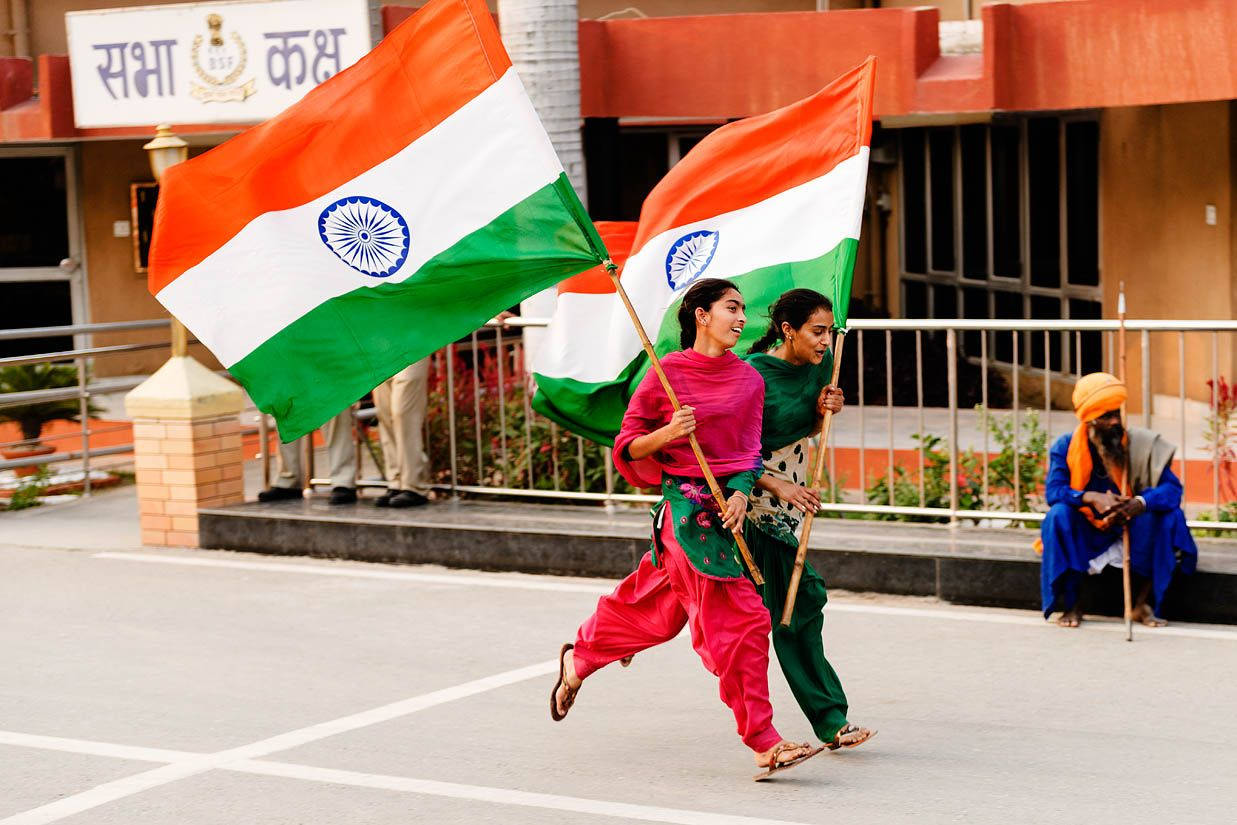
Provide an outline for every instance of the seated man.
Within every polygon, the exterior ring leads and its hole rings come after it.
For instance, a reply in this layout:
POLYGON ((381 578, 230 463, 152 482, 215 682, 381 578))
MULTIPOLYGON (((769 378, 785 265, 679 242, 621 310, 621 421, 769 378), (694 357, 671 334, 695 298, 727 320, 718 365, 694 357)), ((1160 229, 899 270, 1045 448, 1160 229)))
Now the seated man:
POLYGON ((1165 624, 1156 614, 1176 568, 1192 574, 1197 560, 1197 549, 1181 511, 1182 485, 1169 466, 1176 448, 1148 429, 1122 427, 1120 408, 1127 398, 1126 386, 1111 374, 1093 373, 1079 380, 1071 397, 1080 424, 1074 433, 1062 436, 1052 446, 1044 496, 1050 508, 1042 525, 1041 597, 1045 619, 1056 609, 1064 611, 1057 624, 1077 628, 1083 615, 1079 589, 1088 574, 1098 574, 1107 564, 1122 565, 1122 528, 1129 524, 1131 565, 1136 595, 1133 618, 1151 627, 1165 624), (1121 480, 1126 467, 1130 467, 1132 497, 1121 496, 1121 480))

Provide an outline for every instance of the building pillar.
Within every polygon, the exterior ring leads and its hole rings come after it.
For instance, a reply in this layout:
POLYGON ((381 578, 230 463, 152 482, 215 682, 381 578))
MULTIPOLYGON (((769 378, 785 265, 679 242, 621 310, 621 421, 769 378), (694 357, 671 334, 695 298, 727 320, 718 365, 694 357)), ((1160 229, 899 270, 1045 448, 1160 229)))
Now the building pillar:
POLYGON ((243 458, 238 418, 244 395, 238 386, 210 371, 190 356, 170 358, 157 372, 125 397, 126 411, 133 421, 136 477, 142 544, 156 546, 199 547, 198 508, 241 503, 243 499, 243 458))

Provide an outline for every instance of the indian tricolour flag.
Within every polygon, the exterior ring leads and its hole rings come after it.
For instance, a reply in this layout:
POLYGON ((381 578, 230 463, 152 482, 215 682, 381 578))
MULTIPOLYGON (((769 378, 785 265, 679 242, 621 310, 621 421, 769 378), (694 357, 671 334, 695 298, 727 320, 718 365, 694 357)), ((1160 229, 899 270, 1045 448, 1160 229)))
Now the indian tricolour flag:
POLYGON ((284 441, 303 435, 406 366, 478 327, 499 312, 606 258, 605 248, 571 186, 498 36, 489 11, 482 0, 431 0, 358 63, 327 81, 283 113, 199 157, 168 169, 162 182, 150 260, 150 289, 241 381, 259 408, 275 416, 284 441))
MULTIPOLYGON (((620 279, 660 356, 678 348, 677 307, 687 287, 704 276, 734 280, 745 296, 749 321, 738 351, 745 351, 767 326, 766 308, 785 290, 808 286, 831 297, 838 327, 845 326, 865 195, 872 113, 875 58, 870 58, 811 97, 765 115, 726 124, 703 139, 655 187, 645 201, 620 279)), ((631 394, 649 366, 632 323, 617 294, 594 277, 577 289, 565 282, 534 368, 538 389, 534 404, 538 411, 579 434, 611 444, 631 394)))

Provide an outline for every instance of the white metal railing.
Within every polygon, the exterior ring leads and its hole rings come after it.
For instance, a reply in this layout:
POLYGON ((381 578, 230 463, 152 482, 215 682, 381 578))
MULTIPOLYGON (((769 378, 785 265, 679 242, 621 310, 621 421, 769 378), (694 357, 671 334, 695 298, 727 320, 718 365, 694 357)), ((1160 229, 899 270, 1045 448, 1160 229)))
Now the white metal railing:
MULTIPOLYGON (((1052 387, 1083 373, 1085 333, 1096 339, 1105 368, 1114 371, 1116 320, 851 319, 846 356, 853 359, 858 383, 828 449, 829 482, 823 512, 949 521, 972 520, 1036 523, 1044 516, 1029 504, 1040 502, 1042 472, 1027 472, 1033 463, 1045 470, 1052 438, 1066 432, 1061 421, 1053 432, 1052 387), (895 437, 895 416, 918 423, 917 433, 942 439, 934 454, 948 453, 947 488, 932 500, 924 464, 933 451, 920 439, 907 466, 905 437, 895 437), (1033 410, 1023 403, 994 404, 989 367, 1001 369, 1013 400, 1024 398, 1033 386, 1043 403, 1033 410), (903 367, 913 361, 914 403, 893 406, 895 362, 903 367), (1024 429, 1034 415, 1045 429, 1043 449, 1028 458, 1024 429), (843 484, 837 469, 841 450, 848 450, 858 465, 858 484, 843 484), (963 461, 971 461, 979 479, 969 487, 978 503, 965 504, 959 473, 963 461), (935 410, 925 402, 925 383, 945 381, 945 403, 935 410), (1061 336, 1071 336, 1071 364, 1052 365, 1061 336), (978 371, 977 386, 962 387, 957 369, 968 364, 978 371), (1000 453, 993 453, 993 423, 1004 426, 1008 442, 1000 453), (838 444, 847 416, 855 418, 854 443, 838 444), (960 410, 960 390, 977 394, 976 412, 960 410), (964 451, 960 444, 960 419, 967 419, 974 445, 964 451), (975 332, 979 353, 961 351, 959 336, 975 332), (866 400, 875 385, 884 387, 886 403, 875 406, 866 400), (883 416, 884 437, 872 437, 869 424, 883 416), (999 342, 1012 357, 1000 363, 991 355, 999 342), (1034 336, 1039 367, 1025 363, 1034 336), (1007 463, 1004 486, 995 477, 995 465, 1007 463), (937 364, 929 364, 924 353, 935 345, 937 364), (868 346, 875 339, 879 356, 875 365, 868 346), (910 484, 910 502, 898 501, 910 484)), ((425 425, 435 488, 448 493, 583 502, 654 502, 658 498, 627 488, 615 472, 610 452, 566 432, 530 409, 532 382, 526 368, 520 328, 545 326, 546 318, 516 318, 441 350, 432 357, 431 408, 425 425)), ((1152 427, 1152 368, 1176 361, 1177 431, 1166 434, 1180 440, 1175 469, 1190 493, 1188 454, 1208 447, 1190 436, 1201 429, 1201 414, 1191 413, 1186 390, 1187 335, 1210 351, 1210 379, 1219 381, 1221 360, 1231 360, 1237 321, 1189 320, 1134 320, 1126 323, 1126 334, 1135 340, 1142 371, 1129 381, 1140 393, 1142 425, 1152 427), (1174 338, 1174 344, 1153 346, 1153 336, 1174 338)), ((1222 496, 1222 474, 1233 471, 1212 449, 1210 501, 1215 518, 1189 520, 1192 528, 1235 529, 1237 524, 1216 520, 1230 499, 1222 496)), ((382 486, 382 480, 363 479, 361 485, 382 486)))
MULTIPOLYGON (((1085 334, 1102 336, 1100 355, 1113 372, 1117 321, 949 319, 851 319, 848 332, 855 339, 845 348, 857 378, 829 450, 829 481, 824 512, 956 521, 964 519, 1033 523, 1044 515, 1017 502, 1033 500, 1038 490, 1024 490, 1026 404, 994 405, 989 367, 1001 366, 1012 399, 1021 399, 1033 383, 1043 396, 1037 411, 1052 442, 1052 386, 1082 371, 1085 334), (947 489, 932 497, 924 467, 933 450, 921 440, 913 444, 908 467, 906 438, 894 424, 898 417, 915 432, 942 439, 934 455, 948 454, 947 489), (965 461, 972 461, 979 476, 977 506, 966 506, 958 470, 965 461), (991 423, 1000 421, 1012 440, 1003 454, 992 455, 991 423), (858 464, 858 482, 846 484, 837 467, 842 449, 858 464), (1071 363, 1053 367, 1053 353, 1062 336, 1071 336, 1071 363), (1012 469, 1003 488, 993 479, 993 464, 1003 456, 1012 469), (925 398, 928 388, 944 379, 944 403, 934 408, 925 398), (962 411, 958 401, 960 392, 977 392, 978 411, 962 411), (902 371, 896 389, 913 402, 895 406, 895 363, 902 371), (980 352, 961 351, 959 336, 971 334, 980 352), (1039 339, 1038 366, 1026 365, 1032 339, 1039 339), (962 419, 974 444, 964 451, 959 438, 962 419), (1000 363, 992 356, 1001 338, 1009 358, 1000 363), (959 379, 958 368, 978 369, 975 381, 959 379), (883 387, 885 404, 873 405, 868 398, 883 387), (874 437, 870 425, 883 419, 883 433, 874 437), (910 503, 897 500, 910 484, 913 488, 910 503)), ((611 452, 564 430, 531 410, 532 378, 526 366, 522 329, 545 327, 546 318, 511 318, 500 324, 494 322, 432 356, 430 405, 425 424, 434 487, 454 495, 529 497, 567 502, 639 503, 657 500, 628 487, 614 470, 611 452)), ((1139 389, 1143 424, 1152 428, 1153 373, 1175 363, 1176 387, 1165 387, 1177 400, 1176 430, 1165 434, 1180 441, 1176 468, 1193 502, 1202 501, 1189 477, 1189 452, 1209 454, 1211 513, 1230 506, 1234 471, 1214 444, 1200 444, 1201 413, 1192 412, 1186 390, 1187 359, 1218 383, 1222 362, 1232 366, 1237 320, 1133 320, 1125 324, 1141 367, 1130 383, 1139 389)), ((132 444, 91 448, 87 410, 93 393, 131 388, 141 381, 89 383, 87 368, 91 359, 167 347, 163 342, 90 347, 0 359, 0 367, 36 363, 76 363, 78 387, 0 395, 0 407, 76 398, 81 406, 80 447, 47 455, 0 462, 0 469, 81 460, 89 494, 90 457, 131 452, 132 444)), ((0 341, 164 328, 168 319, 0 331, 0 341)), ((269 430, 265 416, 257 416, 265 479, 269 479, 269 430)), ((1233 529, 1233 522, 1193 518, 1192 528, 1233 529)), ((375 411, 354 406, 359 426, 372 421, 375 411)), ((361 478, 361 486, 382 486, 381 479, 361 478)), ((315 477, 308 463, 310 484, 327 483, 315 477)))

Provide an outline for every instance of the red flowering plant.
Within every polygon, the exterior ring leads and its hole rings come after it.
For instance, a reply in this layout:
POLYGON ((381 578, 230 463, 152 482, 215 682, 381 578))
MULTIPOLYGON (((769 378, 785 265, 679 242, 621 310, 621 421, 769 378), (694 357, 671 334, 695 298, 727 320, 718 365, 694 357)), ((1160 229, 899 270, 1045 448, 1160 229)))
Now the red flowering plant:
MULTIPOLYGON (((501 352, 495 340, 478 339, 476 349, 468 341, 448 347, 432 356, 428 387, 426 422, 426 446, 433 483, 446 485, 451 483, 452 465, 450 415, 454 413, 455 467, 458 485, 529 489, 604 492, 606 485, 605 457, 601 446, 580 438, 532 411, 533 377, 525 370, 522 340, 505 336, 501 352), (448 404, 448 387, 453 387, 448 404)), ((627 484, 615 474, 614 492, 631 492, 627 484)))
POLYGON ((1222 375, 1217 381, 1207 380, 1210 391, 1210 410, 1204 422, 1204 436, 1207 448, 1219 465, 1218 485, 1224 503, 1224 509, 1237 509, 1237 384, 1230 384, 1222 375))

